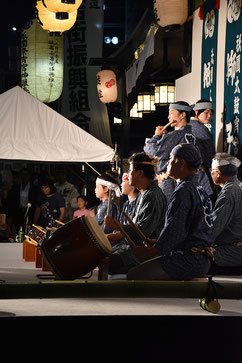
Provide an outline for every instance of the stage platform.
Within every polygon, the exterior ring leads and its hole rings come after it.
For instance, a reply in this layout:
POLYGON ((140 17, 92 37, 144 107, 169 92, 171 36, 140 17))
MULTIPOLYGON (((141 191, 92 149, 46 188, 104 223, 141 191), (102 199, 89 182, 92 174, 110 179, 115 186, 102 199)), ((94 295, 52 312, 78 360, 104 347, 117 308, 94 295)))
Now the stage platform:
MULTIPOLYGON (((117 361, 124 362, 128 359, 136 363, 163 361, 161 357, 170 362, 191 362, 218 361, 219 357, 233 363, 240 362, 242 350, 241 342, 242 336, 242 306, 240 288, 236 294, 239 299, 220 299, 221 309, 217 315, 204 310, 199 305, 198 298, 182 298, 174 297, 172 289, 168 288, 167 297, 158 297, 160 292, 149 287, 149 283, 138 293, 131 295, 129 281, 98 281, 98 269, 94 270, 91 277, 73 281, 56 282, 53 277, 52 273, 35 267, 35 262, 26 262, 23 258, 23 245, 18 243, 0 243, 0 318, 2 337, 2 352, 19 351, 26 356, 31 351, 36 356, 48 352, 48 359, 76 359, 77 355, 86 357, 92 362, 105 358, 106 362, 117 361), (198 351, 197 347, 202 348, 195 356, 193 350, 198 351)), ((215 280, 220 283, 227 282, 234 284, 242 282, 242 277, 221 276, 215 280)), ((184 285, 187 294, 189 289, 184 285)))
MULTIPOLYGON (((200 308, 198 298, 158 297, 131 296, 124 290, 124 296, 110 294, 110 289, 108 285, 107 295, 91 293, 90 298, 87 292, 82 298, 74 293, 73 296, 63 297, 58 292, 55 299, 54 294, 43 299, 41 295, 34 298, 18 298, 18 295, 8 298, 0 296, 0 317, 9 316, 41 316, 66 315, 71 316, 83 315, 104 316, 108 315, 112 316, 119 315, 147 315, 182 316, 186 315, 197 316, 209 316, 213 319, 215 315, 200 308)), ((23 258, 23 245, 19 243, 0 243, 0 280, 2 280, 0 287, 5 285, 10 286, 15 283, 26 289, 30 286, 41 284, 47 285, 55 281, 51 271, 44 271, 40 268, 35 268, 35 262, 26 262, 23 258)), ((217 315, 222 316, 242 316, 242 304, 241 300, 233 299, 228 299, 220 300, 221 309, 217 315)), ((84 277, 83 279, 74 281, 74 285, 80 283, 80 289, 86 283, 90 285, 95 281, 97 282, 98 271, 95 269, 92 274, 84 277)), ((242 276, 220 276, 213 279, 217 282, 228 282, 233 283, 242 282, 242 276)), ((73 286, 73 281, 65 281, 65 288, 72 284, 73 286)), ((110 281, 110 284, 119 286, 120 281, 110 281)))

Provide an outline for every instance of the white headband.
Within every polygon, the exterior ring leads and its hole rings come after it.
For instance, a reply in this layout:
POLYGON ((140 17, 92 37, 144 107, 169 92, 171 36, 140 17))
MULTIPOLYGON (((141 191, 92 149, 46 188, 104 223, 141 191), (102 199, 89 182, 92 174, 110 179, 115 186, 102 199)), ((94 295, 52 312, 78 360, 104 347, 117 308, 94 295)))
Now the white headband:
POLYGON ((96 181, 97 184, 101 184, 101 185, 105 186, 114 191, 117 197, 120 197, 122 194, 118 185, 108 181, 104 180, 100 178, 97 178, 96 181))
POLYGON ((215 169, 221 166, 232 165, 238 168, 241 164, 241 161, 235 157, 231 156, 232 157, 228 157, 225 159, 226 158, 220 159, 213 159, 212 162, 212 169, 215 169))
POLYGON ((180 111, 187 112, 185 111, 190 112, 192 109, 192 107, 190 106, 183 105, 175 103, 172 103, 169 105, 169 109, 175 109, 180 111))
POLYGON ((193 108, 193 110, 204 110, 208 109, 213 110, 213 106, 211 102, 200 102, 196 104, 195 104, 193 108))

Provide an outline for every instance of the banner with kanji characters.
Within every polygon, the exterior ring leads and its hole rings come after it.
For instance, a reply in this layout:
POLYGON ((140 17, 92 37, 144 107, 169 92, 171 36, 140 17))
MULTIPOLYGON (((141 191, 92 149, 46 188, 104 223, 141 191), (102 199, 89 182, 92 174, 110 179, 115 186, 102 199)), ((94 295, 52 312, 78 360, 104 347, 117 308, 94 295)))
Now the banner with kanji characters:
POLYGON ((214 145, 215 143, 215 134, 216 130, 215 126, 216 114, 216 75, 217 71, 216 67, 217 61, 217 53, 218 31, 218 21, 219 17, 218 15, 219 11, 216 7, 216 0, 211 0, 205 2, 203 6, 203 24, 202 43, 202 47, 201 86, 201 99, 208 99, 213 103, 214 113, 213 117, 210 123, 210 130, 213 136, 214 145))
POLYGON ((103 0, 84 0, 79 8, 76 23, 70 30, 64 33, 65 38, 64 77, 64 84, 61 102, 61 114, 101 141, 109 145, 111 144, 111 136, 108 115, 106 105, 100 102, 97 91, 96 76, 100 70, 100 66, 95 66, 89 65, 89 58, 102 58, 103 40, 103 0))
POLYGON ((241 114, 242 110, 240 100, 240 81, 242 80, 242 76, 240 71, 241 49, 242 22, 241 5, 241 0, 227 0, 227 9, 226 32, 225 59, 225 70, 224 93, 225 114, 224 131, 224 151, 236 156, 241 159, 242 153, 241 154, 242 130, 240 126, 241 120, 241 114))

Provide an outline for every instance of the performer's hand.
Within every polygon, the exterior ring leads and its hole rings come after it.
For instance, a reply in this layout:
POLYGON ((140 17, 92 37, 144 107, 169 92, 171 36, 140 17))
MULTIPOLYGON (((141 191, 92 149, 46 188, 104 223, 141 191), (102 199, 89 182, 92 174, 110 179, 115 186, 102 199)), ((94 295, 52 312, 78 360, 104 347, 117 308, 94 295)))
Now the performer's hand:
POLYGON ((111 216, 106 215, 104 219, 104 226, 110 230, 115 230, 116 228, 115 221, 114 223, 114 218, 110 217, 111 216))
POLYGON ((152 247, 156 244, 157 240, 158 239, 153 239, 145 238, 147 239, 143 242, 144 246, 148 247, 152 247))
POLYGON ((139 246, 135 246, 137 247, 132 247, 134 255, 141 261, 145 261, 158 256, 160 255, 160 252, 156 249, 153 247, 139 246))
POLYGON ((111 245, 117 244, 115 243, 123 237, 119 234, 121 233, 110 233, 105 235, 107 236, 107 237, 111 245))
POLYGON ((163 134, 167 133, 167 131, 168 130, 164 129, 165 128, 161 126, 157 126, 155 130, 155 136, 161 136, 163 134))

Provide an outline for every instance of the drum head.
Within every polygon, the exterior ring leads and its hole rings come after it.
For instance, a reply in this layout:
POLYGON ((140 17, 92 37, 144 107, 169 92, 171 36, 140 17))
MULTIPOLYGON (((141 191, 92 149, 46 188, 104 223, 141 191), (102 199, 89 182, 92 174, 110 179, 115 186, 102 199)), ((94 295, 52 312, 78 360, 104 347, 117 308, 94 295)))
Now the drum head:
POLYGON ((104 249, 107 253, 111 253, 112 249, 112 247, 106 235, 98 224, 95 218, 91 216, 87 215, 85 215, 81 218, 84 218, 87 225, 97 242, 101 245, 99 246, 104 249))

